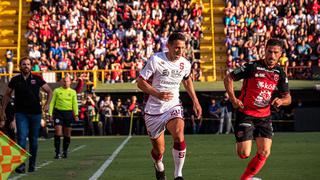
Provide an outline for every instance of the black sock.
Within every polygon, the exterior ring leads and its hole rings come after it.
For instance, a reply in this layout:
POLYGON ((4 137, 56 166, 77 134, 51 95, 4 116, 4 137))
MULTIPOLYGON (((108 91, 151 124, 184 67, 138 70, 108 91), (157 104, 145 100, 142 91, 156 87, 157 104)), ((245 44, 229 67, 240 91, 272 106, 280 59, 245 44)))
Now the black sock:
POLYGON ((66 153, 67 153, 69 147, 70 141, 70 137, 64 136, 63 143, 63 152, 66 153))
POLYGON ((60 152, 60 137, 62 136, 55 135, 54 137, 54 141, 55 151, 58 155, 60 152))

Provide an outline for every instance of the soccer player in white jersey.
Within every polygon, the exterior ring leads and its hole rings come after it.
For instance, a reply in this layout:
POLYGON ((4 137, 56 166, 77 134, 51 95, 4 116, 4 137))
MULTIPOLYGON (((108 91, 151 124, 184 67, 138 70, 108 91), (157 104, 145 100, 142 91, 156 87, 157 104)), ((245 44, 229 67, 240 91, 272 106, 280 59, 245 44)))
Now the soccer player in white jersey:
POLYGON ((182 57, 185 47, 186 40, 183 34, 178 32, 170 35, 167 43, 168 52, 162 52, 154 54, 148 61, 146 65, 140 73, 138 80, 138 86, 144 93, 148 94, 144 111, 145 111, 145 122, 151 141, 153 147, 151 153, 155 168, 157 180, 165 180, 164 165, 162 161, 165 148, 164 131, 167 129, 172 135, 174 143, 172 151, 175 167, 174 176, 175 180, 183 180, 182 174, 182 170, 185 158, 186 148, 186 144, 184 138, 184 126, 183 109, 179 97, 179 89, 181 81, 193 102, 193 107, 197 117, 199 118, 202 114, 202 110, 196 95, 190 75, 191 69, 191 65, 189 61, 182 57))

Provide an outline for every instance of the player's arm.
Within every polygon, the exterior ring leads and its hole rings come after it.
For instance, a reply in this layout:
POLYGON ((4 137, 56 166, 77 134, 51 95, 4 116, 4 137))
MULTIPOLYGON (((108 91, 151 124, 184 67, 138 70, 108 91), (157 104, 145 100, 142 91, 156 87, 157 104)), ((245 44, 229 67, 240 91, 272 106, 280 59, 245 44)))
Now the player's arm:
POLYGON ((229 73, 224 79, 224 84, 226 91, 230 98, 231 103, 232 103, 234 108, 239 108, 237 107, 244 108, 244 106, 242 102, 242 101, 237 98, 236 97, 234 91, 234 83, 233 83, 234 81, 231 75, 231 73, 229 73))
POLYGON ((194 89, 193 83, 190 76, 189 75, 186 79, 182 80, 182 82, 187 92, 191 98, 193 102, 194 111, 196 116, 197 116, 198 120, 202 115, 202 110, 201 105, 200 105, 194 89))
POLYGON ((47 93, 47 95, 46 102, 44 106, 44 111, 47 112, 49 111, 50 104, 52 97, 52 91, 48 84, 46 82, 45 84, 40 87, 47 93))
POLYGON ((48 114, 49 112, 49 120, 51 121, 52 120, 53 110, 54 110, 57 97, 56 98, 57 94, 57 90, 59 89, 55 89, 53 92, 52 100, 51 98, 48 114))
POLYGON ((287 106, 291 104, 292 99, 290 93, 287 93, 281 96, 282 97, 277 97, 273 100, 271 104, 277 107, 283 106, 287 106))
POLYGON ((137 87, 143 91, 143 92, 153 96, 159 99, 164 101, 168 101, 172 99, 172 93, 170 92, 160 92, 150 85, 146 80, 141 77, 139 77, 137 83, 137 87))
POLYGON ((241 107, 239 108, 244 108, 243 102, 237 98, 236 97, 234 91, 234 81, 237 81, 241 79, 248 78, 251 74, 253 70, 253 64, 249 63, 246 64, 236 69, 232 72, 228 74, 227 75, 224 79, 224 84, 226 91, 227 92, 234 107, 236 108, 241 107))
POLYGON ((290 105, 292 100, 289 89, 289 85, 288 80, 285 73, 281 69, 280 78, 278 82, 277 87, 280 93, 280 96, 275 98, 271 103, 271 105, 273 105, 277 107, 283 106, 287 106, 290 105))
POLYGON ((72 105, 73 111, 75 118, 76 121, 80 120, 78 118, 78 113, 79 111, 78 106, 77 95, 75 90, 74 93, 72 100, 72 105))

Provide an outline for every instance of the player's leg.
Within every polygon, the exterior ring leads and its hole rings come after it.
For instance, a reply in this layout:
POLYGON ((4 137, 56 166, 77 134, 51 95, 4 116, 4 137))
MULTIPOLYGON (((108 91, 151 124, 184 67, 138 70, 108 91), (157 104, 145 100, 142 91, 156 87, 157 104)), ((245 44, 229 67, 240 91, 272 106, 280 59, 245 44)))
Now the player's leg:
POLYGON ((65 118, 63 122, 63 137, 64 135, 63 142, 63 152, 62 156, 63 158, 67 158, 68 150, 71 140, 71 133, 72 129, 71 126, 71 122, 72 122, 74 117, 73 116, 72 112, 66 112, 65 114, 65 118))
POLYGON ((152 160, 153 160, 156 171, 156 176, 157 180, 165 180, 166 178, 165 179, 164 165, 162 159, 163 159, 163 155, 165 151, 165 145, 164 134, 164 130, 158 137, 154 139, 152 138, 150 139, 152 144, 152 151, 151 149, 152 160))
POLYGON ((251 120, 250 117, 240 112, 237 112, 235 124, 235 130, 234 134, 236 138, 236 148, 237 154, 241 159, 245 159, 249 157, 250 156, 252 144, 253 136, 254 125, 251 120))
POLYGON ((164 180, 166 179, 165 175, 164 166, 162 161, 164 152, 165 152, 165 142, 164 135, 166 120, 166 114, 158 115, 151 115, 145 114, 144 118, 146 127, 151 140, 152 145, 152 149, 151 153, 154 164, 155 167, 157 180, 164 180))
POLYGON ((71 134, 72 128, 70 127, 63 127, 63 136, 64 134, 63 143, 63 153, 62 157, 65 158, 67 158, 68 150, 71 140, 71 134))
POLYGON ((175 165, 175 169, 174 174, 175 179, 182 178, 182 169, 184 164, 186 151, 186 144, 184 138, 184 121, 183 119, 178 117, 179 118, 175 118, 169 121, 166 126, 168 130, 171 134, 173 138, 174 142, 172 153, 175 165))
POLYGON ((264 165, 267 159, 270 154, 272 142, 273 130, 271 121, 269 117, 265 118, 262 118, 255 120, 255 125, 254 136, 256 141, 257 147, 257 153, 255 157, 250 161, 245 172, 242 177, 243 180, 246 180, 252 177, 259 172, 264 165))
POLYGON ((244 174, 242 175, 241 180, 247 180, 251 178, 255 175, 261 170, 265 163, 267 159, 270 154, 271 147, 272 143, 272 140, 268 138, 258 137, 256 138, 257 150, 258 148, 256 156, 252 158, 252 159, 249 163, 244 174))
POLYGON ((54 128, 55 126, 54 142, 55 152, 56 154, 54 158, 57 159, 61 158, 60 157, 60 150, 61 138, 63 134, 62 131, 62 125, 58 124, 55 124, 54 128))
POLYGON ((246 141, 238 142, 236 144, 236 148, 237 154, 241 159, 245 159, 249 157, 251 152, 252 142, 252 140, 244 140, 246 141))

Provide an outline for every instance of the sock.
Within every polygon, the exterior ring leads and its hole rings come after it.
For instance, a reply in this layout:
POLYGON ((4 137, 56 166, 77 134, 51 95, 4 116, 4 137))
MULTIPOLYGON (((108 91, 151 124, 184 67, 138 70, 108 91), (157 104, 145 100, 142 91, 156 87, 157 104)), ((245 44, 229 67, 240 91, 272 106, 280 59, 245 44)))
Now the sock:
POLYGON ((54 135, 54 143, 55 151, 58 155, 60 152, 60 136, 56 135, 54 135))
POLYGON ((186 145, 185 141, 181 142, 175 142, 172 150, 173 160, 174 158, 175 167, 174 176, 175 178, 181 176, 182 178, 182 169, 184 164, 186 151, 186 145))
POLYGON ((63 152, 66 153, 67 153, 70 142, 70 137, 64 136, 63 143, 63 152))
POLYGON ((158 156, 152 149, 151 153, 153 161, 155 165, 155 169, 156 167, 157 171, 162 172, 164 171, 164 165, 162 161, 163 157, 163 155, 159 154, 158 156))
POLYGON ((267 157, 264 156, 259 154, 256 154, 256 155, 249 163, 244 173, 241 178, 241 180, 249 180, 247 179, 251 178, 259 172, 264 165, 266 161, 267 157))

